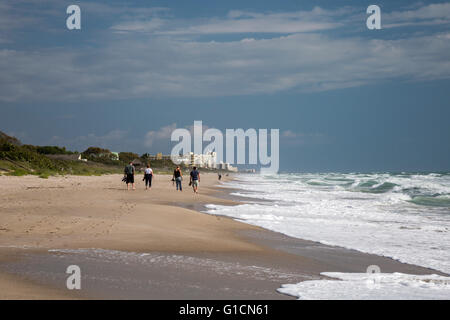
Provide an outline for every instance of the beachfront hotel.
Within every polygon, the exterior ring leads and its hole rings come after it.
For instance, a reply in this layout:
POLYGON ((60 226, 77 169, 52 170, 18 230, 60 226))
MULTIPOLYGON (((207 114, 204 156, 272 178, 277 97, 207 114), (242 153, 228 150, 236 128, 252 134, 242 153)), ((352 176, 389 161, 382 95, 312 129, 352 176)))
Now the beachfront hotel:
POLYGON ((190 166, 196 166, 200 168, 216 169, 229 171, 236 172, 238 171, 238 168, 233 166, 229 163, 225 163, 221 161, 217 162, 217 152, 208 152, 204 154, 196 154, 192 152, 182 155, 176 156, 174 160, 180 163, 190 166))

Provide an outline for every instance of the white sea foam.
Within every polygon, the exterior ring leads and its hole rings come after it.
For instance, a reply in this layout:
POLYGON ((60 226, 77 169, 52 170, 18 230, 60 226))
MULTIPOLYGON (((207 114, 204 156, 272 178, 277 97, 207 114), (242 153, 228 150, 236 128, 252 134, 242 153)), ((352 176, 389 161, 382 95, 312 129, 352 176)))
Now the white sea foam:
POLYGON ((450 274, 450 175, 440 174, 282 174, 269 176, 252 175, 240 176, 238 181, 223 185, 236 189, 235 195, 255 198, 255 202, 234 206, 207 205, 208 213, 230 216, 242 221, 299 238, 316 241, 389 257, 405 262, 431 268, 450 274), (265 202, 257 199, 272 201, 265 202))
POLYGON ((376 274, 358 273, 344 273, 326 272, 321 275, 340 280, 314 280, 306 281, 295 284, 286 284, 277 290, 282 293, 297 297, 303 300, 352 300, 356 299, 365 300, 376 300, 380 299, 389 300, 397 299, 408 300, 415 300, 450 299, 450 277, 445 277, 437 275, 413 275, 398 273, 393 273, 389 274, 383 273, 376 274))
POLYGON ((63 258, 67 255, 74 257, 75 255, 79 261, 83 261, 83 259, 105 263, 123 264, 135 266, 140 265, 146 267, 156 264, 163 267, 183 266, 184 268, 191 269, 201 272, 207 270, 213 270, 215 274, 219 275, 236 274, 246 274, 251 278, 261 280, 275 279, 278 281, 296 281, 300 277, 312 279, 312 276, 298 272, 288 272, 274 268, 243 264, 236 262, 231 262, 214 259, 177 254, 163 253, 151 252, 153 253, 143 253, 113 250, 98 248, 81 248, 79 249, 50 249, 49 252, 63 258))

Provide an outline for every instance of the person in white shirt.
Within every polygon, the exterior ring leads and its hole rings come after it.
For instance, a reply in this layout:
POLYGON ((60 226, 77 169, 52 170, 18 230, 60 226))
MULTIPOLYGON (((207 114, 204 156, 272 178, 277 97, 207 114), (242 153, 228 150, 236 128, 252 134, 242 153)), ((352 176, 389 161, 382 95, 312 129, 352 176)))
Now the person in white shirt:
POLYGON ((144 172, 144 177, 143 179, 145 182, 146 191, 148 189, 151 189, 152 183, 153 171, 150 167, 150 164, 147 164, 147 167, 144 172))

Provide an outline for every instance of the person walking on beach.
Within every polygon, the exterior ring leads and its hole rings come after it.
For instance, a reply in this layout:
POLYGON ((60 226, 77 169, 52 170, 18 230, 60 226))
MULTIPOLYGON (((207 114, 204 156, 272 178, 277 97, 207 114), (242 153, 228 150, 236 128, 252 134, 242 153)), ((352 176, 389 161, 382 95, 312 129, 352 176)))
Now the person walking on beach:
POLYGON ((147 166, 144 172, 144 176, 143 180, 145 181, 145 189, 151 189, 152 183, 153 174, 153 170, 150 168, 150 164, 147 164, 147 166))
POLYGON ((200 174, 196 167, 194 166, 192 171, 190 173, 190 185, 192 185, 194 193, 198 193, 198 188, 200 180, 200 174))
POLYGON ((127 190, 129 190, 129 184, 132 184, 132 189, 135 190, 134 175, 135 171, 135 167, 133 166, 133 162, 131 162, 125 167, 124 172, 126 178, 127 190))
POLYGON ((178 190, 182 191, 182 172, 179 166, 178 165, 174 171, 173 176, 174 181, 175 179, 176 185, 176 190, 178 190))

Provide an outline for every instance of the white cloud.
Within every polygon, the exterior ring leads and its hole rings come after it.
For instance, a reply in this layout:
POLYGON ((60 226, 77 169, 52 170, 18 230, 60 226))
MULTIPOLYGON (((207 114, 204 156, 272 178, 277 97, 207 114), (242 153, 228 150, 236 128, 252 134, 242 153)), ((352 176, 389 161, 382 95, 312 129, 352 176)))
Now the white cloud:
MULTIPOLYGON (((170 140, 172 132, 176 129, 177 129, 177 127, 176 123, 173 123, 166 126, 164 126, 157 130, 152 130, 147 132, 145 136, 145 146, 150 147, 154 146, 154 145, 162 142, 166 143, 170 140)), ((189 125, 185 127, 193 136, 194 132, 194 125, 189 125)), ((207 129, 211 128, 203 123, 201 127, 203 134, 207 129)))
POLYGON ((172 133, 177 127, 175 123, 162 127, 158 130, 154 131, 148 131, 145 136, 145 146, 150 147, 151 147, 157 142, 162 140, 166 140, 170 141, 170 138, 172 133))
POLYGON ((395 40, 365 40, 357 38, 338 39, 316 34, 296 34, 291 36, 250 41, 214 42, 179 41, 168 39, 156 39, 143 43, 132 39, 110 44, 106 48, 68 51, 62 50, 32 52, 13 50, 0 50, 0 68, 2 75, 9 75, 0 77, 0 101, 31 100, 62 100, 127 98, 161 96, 218 96, 273 93, 291 89, 303 91, 318 91, 357 86, 388 80, 405 79, 412 81, 450 78, 449 42, 446 34, 435 35, 395 40))
POLYGON ((114 25, 111 29, 127 31, 137 31, 154 32, 158 34, 171 35, 210 34, 256 33, 279 33, 284 34, 325 30, 336 28, 343 24, 333 18, 350 12, 349 7, 334 11, 330 11, 317 7, 309 11, 304 11, 276 13, 260 13, 241 11, 230 11, 226 17, 222 18, 212 18, 200 20, 184 21, 164 21, 158 18, 139 20, 134 19, 114 25), (164 23, 168 28, 165 30, 159 30, 164 23))
POLYGON ((431 4, 423 6, 410 10, 395 11, 390 13, 382 13, 382 24, 383 28, 401 27, 408 26, 414 26, 437 25, 446 24, 450 23, 450 3, 441 3, 437 4, 431 4))
POLYGON ((123 130, 113 130, 108 132, 103 135, 97 135, 93 133, 89 133, 84 135, 68 138, 57 136, 53 136, 47 144, 50 145, 56 145, 65 146, 70 149, 77 150, 80 152, 92 146, 110 149, 112 151, 123 150, 127 150, 126 145, 133 140, 128 139, 128 132, 123 130))
POLYGON ((127 31, 143 31, 150 32, 155 31, 159 29, 164 26, 167 22, 165 20, 158 18, 153 18, 145 21, 135 21, 123 22, 118 24, 111 27, 112 30, 129 32, 127 31))
MULTIPOLYGON (((126 24, 128 17, 115 25, 122 25, 122 31, 129 30, 126 35, 109 32, 101 41, 101 45, 81 48, 15 49, 0 49, 0 102, 53 100, 62 101, 76 101, 86 99, 119 99, 178 96, 187 97, 221 96, 276 93, 288 90, 307 91, 320 91, 374 84, 385 81, 424 81, 450 78, 449 33, 443 32, 419 36, 413 35, 396 39, 363 39, 357 36, 327 35, 316 32, 288 34, 259 39, 246 37, 227 41, 199 41, 194 38, 175 36, 159 36, 130 32, 139 29, 139 25, 126 24)), ((224 19, 210 19, 205 23, 189 22, 185 29, 194 28, 203 32, 250 32, 259 26, 264 32, 300 31, 303 17, 309 14, 319 18, 318 23, 334 23, 338 17, 354 11, 345 8, 334 12, 316 8, 309 12, 275 13, 230 12, 224 19), (230 22, 241 21, 235 26, 230 22)), ((437 8, 420 7, 405 17, 437 17, 437 8)), ((163 22, 152 16, 147 22, 150 29, 163 29, 170 32, 179 28, 167 29, 163 22)), ((447 10, 447 6, 441 6, 441 10, 447 10)), ((175 25, 183 23, 175 19, 175 25)), ((397 16, 398 21, 405 18, 397 16)))
POLYGON ((324 134, 320 133, 309 133, 297 132, 290 130, 286 130, 281 132, 281 137, 282 141, 288 144, 293 145, 317 144, 327 143, 331 139, 324 134))
POLYGON ((389 19, 394 20, 403 21, 415 19, 425 19, 446 18, 450 18, 450 3, 439 3, 437 4, 431 4, 419 7, 413 10, 395 11, 391 13, 387 13, 386 15, 389 19))
POLYGON ((205 24, 196 25, 184 28, 160 32, 160 34, 171 34, 175 35, 192 34, 221 34, 244 33, 291 33, 308 32, 331 29, 336 28, 342 24, 335 22, 317 22, 312 20, 304 21, 297 19, 286 19, 282 17, 268 17, 265 17, 238 19, 234 19, 211 21, 205 24))
MULTIPOLYGON (((148 131, 143 138, 134 136, 127 130, 112 130, 102 134, 89 133, 71 137, 54 136, 44 143, 47 145, 55 145, 64 146, 71 150, 83 151, 90 147, 99 147, 108 149, 112 151, 124 152, 135 150, 140 150, 153 153, 160 152, 166 152, 170 146, 170 138, 172 131, 176 129, 176 124, 174 123, 155 130, 148 131)), ((20 134, 22 135, 16 135, 27 141, 29 140, 25 133, 20 134)))
POLYGON ((303 136, 303 134, 300 134, 295 132, 291 130, 286 130, 282 132, 281 136, 285 138, 296 138, 300 136, 303 136))

